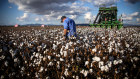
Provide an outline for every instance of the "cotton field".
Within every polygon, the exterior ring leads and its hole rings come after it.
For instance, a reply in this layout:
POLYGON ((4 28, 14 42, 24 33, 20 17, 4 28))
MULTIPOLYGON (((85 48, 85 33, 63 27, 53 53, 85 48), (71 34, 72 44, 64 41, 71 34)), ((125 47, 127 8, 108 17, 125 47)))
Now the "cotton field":
POLYGON ((3 79, 11 78, 12 79, 18 78, 31 79, 29 78, 38 79, 67 79, 71 78, 76 79, 107 79, 105 78, 114 79, 135 79, 139 77, 140 77, 140 27, 132 27, 122 28, 121 30, 113 29, 109 29, 85 27, 77 27, 77 38, 73 37, 72 37, 68 40, 64 41, 63 38, 63 27, 55 27, 50 27, 0 27, 0 78, 3 79))

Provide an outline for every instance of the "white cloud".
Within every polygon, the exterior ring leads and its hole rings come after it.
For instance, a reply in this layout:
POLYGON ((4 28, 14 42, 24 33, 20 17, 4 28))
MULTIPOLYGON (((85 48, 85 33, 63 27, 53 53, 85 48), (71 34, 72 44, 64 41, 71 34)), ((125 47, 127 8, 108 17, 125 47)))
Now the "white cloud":
POLYGON ((33 13, 39 15, 45 15, 45 19, 49 20, 54 19, 56 20, 58 16, 67 15, 65 16, 70 16, 75 15, 71 18, 74 18, 74 16, 80 16, 86 12, 90 10, 89 7, 84 6, 80 6, 83 5, 76 2, 77 1, 79 0, 7 0, 11 3, 13 3, 17 5, 19 10, 21 10, 27 13, 33 13))
POLYGON ((72 19, 76 19, 77 17, 77 15, 71 15, 70 19, 71 18, 72 19))
POLYGON ((100 6, 104 5, 108 6, 113 5, 120 0, 81 0, 83 1, 91 3, 96 6, 100 6))
POLYGON ((87 12, 87 14, 86 12, 84 18, 87 20, 91 20, 92 17, 92 13, 91 12, 87 12))
POLYGON ((140 22, 140 18, 136 18, 137 22, 140 22))
POLYGON ((28 13, 24 13, 24 15, 20 17, 15 18, 20 21, 23 21, 28 18, 28 13))
POLYGON ((139 12, 135 12, 130 15, 130 16, 135 17, 137 17, 139 14, 139 12))
POLYGON ((95 20, 96 16, 95 15, 93 16, 91 12, 87 12, 87 14, 86 12, 84 17, 86 21, 87 22, 91 21, 92 22, 95 20))
POLYGON ((58 15, 57 20, 60 20, 61 18, 61 16, 59 16, 58 15))
POLYGON ((139 12, 134 12, 134 13, 127 15, 123 13, 122 15, 122 19, 125 21, 130 21, 139 16, 139 12))
POLYGON ((44 21, 44 18, 42 17, 38 17, 34 19, 36 20, 34 21, 44 21))
POLYGON ((35 18, 35 21, 39 21, 39 18, 35 18))

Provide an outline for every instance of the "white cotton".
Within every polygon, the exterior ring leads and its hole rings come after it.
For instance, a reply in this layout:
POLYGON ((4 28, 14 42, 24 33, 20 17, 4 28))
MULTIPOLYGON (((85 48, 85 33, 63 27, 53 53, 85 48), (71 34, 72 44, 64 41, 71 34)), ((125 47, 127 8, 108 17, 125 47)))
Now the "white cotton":
POLYGON ((73 42, 72 43, 70 40, 69 45, 72 46, 73 42))
POLYGON ((0 49, 0 52, 2 52, 2 49, 0 49))
POLYGON ((110 60, 108 63, 108 67, 112 67, 112 62, 110 60))
POLYGON ((26 68, 22 67, 21 70, 24 71, 25 69, 26 68))
POLYGON ((0 55, 0 60, 5 58, 5 56, 3 54, 1 57, 0 55))
POLYGON ((51 60, 51 56, 48 56, 48 59, 51 60))
POLYGON ((118 61, 116 60, 114 60, 113 64, 116 65, 118 64, 118 61))
POLYGON ((48 66, 52 66, 54 64, 51 62, 49 62, 48 66))
POLYGON ((68 76, 69 75, 68 70, 69 69, 65 69, 65 73, 64 71, 65 76, 68 76))
POLYGON ((89 61, 86 61, 85 64, 86 67, 89 63, 89 61))
POLYGON ((40 67, 39 73, 40 71, 41 73, 44 69, 44 67, 40 67))
POLYGON ((105 70, 105 66, 101 66, 101 71, 104 71, 105 70))
POLYGON ((118 47, 119 46, 122 44, 118 43, 118 47))
POLYGON ((129 44, 126 44, 126 47, 129 48, 129 44))
POLYGON ((44 70, 47 71, 47 68, 44 70))
POLYGON ((28 61, 25 61, 25 65, 27 62, 28 61))
POLYGON ((72 57, 71 59, 72 63, 74 63, 74 59, 72 57))
POLYGON ((17 62, 18 60, 18 58, 16 58, 15 57, 14 62, 17 62))
POLYGON ((79 76, 76 76, 76 79, 79 79, 79 76))
POLYGON ((138 61, 140 59, 137 57, 133 57, 134 62, 135 61, 138 61))
POLYGON ((98 57, 96 56, 92 58, 94 62, 95 61, 99 62, 100 61, 100 57, 98 57))
POLYGON ((113 52, 112 51, 112 48, 110 46, 109 48, 109 53, 113 52))
POLYGON ((39 55, 39 53, 36 53, 35 57, 38 57, 39 55))
POLYGON ((56 50, 57 46, 58 45, 53 44, 53 49, 56 50))
POLYGON ((81 71, 79 72, 83 74, 85 71, 84 69, 81 71))
POLYGON ((64 61, 64 59, 62 58, 60 58, 60 61, 64 61))
POLYGON ((6 66, 8 66, 8 62, 6 60, 4 64, 6 66))
POLYGON ((64 53, 64 57, 68 56, 67 55, 67 51, 63 51, 64 53))
POLYGON ((1 75, 1 79, 4 79, 4 77, 5 76, 1 75))
POLYGON ((109 69, 107 65, 105 65, 105 69, 104 69, 107 73, 109 70, 109 69))
POLYGON ((121 63, 123 62, 121 58, 119 61, 118 59, 118 63, 122 64, 121 63))
POLYGON ((97 50, 96 47, 93 49, 91 50, 94 52, 98 51, 97 50))
POLYGON ((104 64, 103 60, 102 62, 101 60, 98 64, 99 68, 102 68, 100 67, 104 65, 104 64))
POLYGON ((127 77, 123 78, 126 79, 130 79, 127 77))
POLYGON ((89 72, 88 72, 86 69, 84 73, 83 73, 85 77, 87 76, 89 72))
POLYGON ((97 79, 101 79, 101 77, 97 77, 97 79))
POLYGON ((69 49, 69 44, 67 42, 65 49, 69 49))
POLYGON ((92 73, 93 71, 93 69, 90 69, 89 72, 92 73))
POLYGON ((45 58, 44 56, 43 61, 46 61, 46 57, 45 58))

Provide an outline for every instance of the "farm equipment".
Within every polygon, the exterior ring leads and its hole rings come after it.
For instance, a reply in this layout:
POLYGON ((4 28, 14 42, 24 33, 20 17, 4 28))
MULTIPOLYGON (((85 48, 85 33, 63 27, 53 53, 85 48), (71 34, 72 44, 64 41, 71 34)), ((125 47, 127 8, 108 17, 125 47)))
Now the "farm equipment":
POLYGON ((121 18, 120 17, 118 21, 117 16, 117 10, 118 12, 117 7, 107 7, 109 8, 105 7, 100 7, 99 10, 99 12, 96 17, 93 23, 94 24, 90 24, 91 27, 95 27, 108 28, 113 28, 118 27, 116 28, 120 29, 124 26, 123 25, 121 18))

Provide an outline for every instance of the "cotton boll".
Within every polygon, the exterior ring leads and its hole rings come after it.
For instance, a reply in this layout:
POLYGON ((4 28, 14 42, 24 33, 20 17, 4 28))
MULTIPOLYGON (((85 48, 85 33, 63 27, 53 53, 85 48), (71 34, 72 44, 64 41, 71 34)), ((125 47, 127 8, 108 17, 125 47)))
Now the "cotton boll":
POLYGON ((104 65, 104 63, 105 62, 101 61, 98 63, 100 69, 101 67, 102 66, 104 65))
POLYGON ((94 61, 95 61, 99 62, 100 60, 100 58, 96 56, 91 59, 94 61))
POLYGON ((83 73, 85 77, 88 75, 89 71, 85 70, 85 72, 83 73))
POLYGON ((126 47, 129 48, 129 44, 126 43, 126 47))
POLYGON ((43 61, 46 61, 46 57, 43 57, 43 61))
POLYGON ((5 56, 3 54, 1 57, 0 55, 0 60, 5 58, 5 56))
POLYGON ((68 70, 69 69, 65 69, 64 75, 67 77, 69 75, 68 70))
POLYGON ((124 62, 120 59, 119 61, 118 59, 118 63, 122 64, 120 63, 124 62))
POLYGON ((91 50, 94 52, 98 51, 97 50, 96 47, 93 49, 91 50))
POLYGON ((67 51, 63 51, 64 53, 64 57, 68 56, 67 55, 67 51))
POLYGON ((89 63, 89 61, 86 61, 85 64, 86 67, 89 63))
POLYGON ((81 71, 79 72, 83 74, 85 71, 84 69, 81 71))
POLYGON ((118 61, 116 60, 114 60, 113 64, 116 65, 118 64, 118 61))
POLYGON ((64 61, 64 59, 62 58, 60 58, 60 61, 64 61))
POLYGON ((134 62, 135 61, 138 61, 140 59, 137 57, 133 57, 134 62))
POLYGON ((6 60, 4 64, 7 68, 8 65, 8 62, 6 60))
POLYGON ((79 76, 76 76, 76 79, 79 79, 79 76))
POLYGON ((69 49, 69 44, 67 42, 65 49, 69 49))
POLYGON ((110 60, 108 63, 108 67, 110 67, 111 69, 112 63, 110 60))
POLYGON ((40 67, 39 73, 40 71, 41 73, 44 69, 44 67, 40 67))
POLYGON ((25 61, 25 64, 27 64, 27 61, 25 61))
POLYGON ((48 56, 48 59, 51 60, 51 56, 48 56))
POLYGON ((110 46, 109 48, 109 53, 113 52, 112 51, 112 48, 110 46))
POLYGON ((0 52, 2 52, 2 49, 0 49, 0 52))
POLYGON ((35 57, 39 57, 39 53, 36 53, 35 57))
POLYGON ((51 62, 49 62, 48 66, 52 66, 54 64, 51 62))
POLYGON ((107 73, 109 70, 109 69, 107 65, 105 65, 105 69, 104 69, 107 73))
POLYGON ((4 79, 4 75, 1 75, 1 79, 4 79))
POLYGON ((18 60, 18 58, 16 58, 15 57, 14 62, 17 62, 18 60))
POLYGON ((92 73, 93 71, 93 69, 90 69, 89 72, 92 73))
POLYGON ((104 71, 105 70, 105 66, 101 66, 101 71, 104 71))
POLYGON ((97 77, 97 79, 103 79, 101 77, 97 77))
POLYGON ((53 49, 56 50, 57 46, 58 45, 53 44, 53 49))

